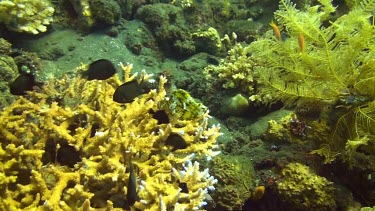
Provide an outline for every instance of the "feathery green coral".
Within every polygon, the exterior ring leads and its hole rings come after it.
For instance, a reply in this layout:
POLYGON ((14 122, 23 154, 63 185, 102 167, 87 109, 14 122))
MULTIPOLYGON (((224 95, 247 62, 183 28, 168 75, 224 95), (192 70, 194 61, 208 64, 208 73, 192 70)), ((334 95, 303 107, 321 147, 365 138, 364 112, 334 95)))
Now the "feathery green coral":
POLYGON ((273 96, 273 100, 282 100, 287 105, 294 105, 295 102, 307 100, 311 102, 326 102, 346 109, 346 113, 339 120, 330 143, 314 152, 325 156, 327 162, 333 161, 340 154, 345 161, 352 157, 356 150, 351 150, 350 141, 361 140, 367 140, 366 144, 374 142, 375 110, 375 64, 375 27, 371 12, 375 5, 375 0, 363 0, 347 14, 340 17, 334 21, 329 20, 330 14, 335 11, 330 0, 320 0, 320 5, 310 7, 303 11, 298 10, 290 0, 281 0, 279 8, 275 13, 275 18, 280 28, 288 38, 284 41, 278 40, 270 33, 250 45, 249 49, 259 66, 255 68, 261 84, 260 95, 265 96, 273 96))

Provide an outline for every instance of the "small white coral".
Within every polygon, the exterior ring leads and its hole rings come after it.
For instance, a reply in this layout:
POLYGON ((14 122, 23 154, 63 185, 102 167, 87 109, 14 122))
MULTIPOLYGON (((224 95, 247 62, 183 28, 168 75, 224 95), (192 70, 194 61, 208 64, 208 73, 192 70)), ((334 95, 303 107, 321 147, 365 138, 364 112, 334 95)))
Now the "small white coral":
POLYGON ((172 3, 180 6, 183 8, 188 8, 192 6, 193 5, 193 1, 191 0, 172 0, 172 3))
MULTIPOLYGON (((210 175, 208 169, 200 170, 199 162, 195 161, 193 164, 189 159, 182 167, 181 169, 172 168, 172 175, 168 174, 158 174, 147 179, 147 182, 143 180, 140 182, 139 189, 140 202, 135 205, 141 209, 151 209, 151 201, 154 201, 157 197, 157 207, 152 207, 158 210, 170 210, 172 207, 175 210, 198 210, 207 204, 206 200, 206 196, 209 190, 214 190, 214 184, 218 183, 214 177, 210 175), (170 179, 167 179, 171 176, 179 183, 185 183, 188 189, 188 192, 182 192, 182 188, 178 186, 170 186, 166 189, 165 183, 168 183, 170 179)), ((187 157, 192 157, 195 155, 191 155, 187 157)))
POLYGON ((188 208, 198 209, 205 205, 206 205, 205 198, 205 194, 207 194, 209 190, 215 190, 214 186, 218 181, 214 177, 209 174, 209 169, 207 168, 200 172, 200 167, 199 162, 195 161, 193 164, 189 159, 183 166, 183 170, 178 171, 173 168, 172 171, 174 176, 182 183, 186 183, 189 190, 189 193, 185 197, 189 198, 190 203, 188 208))

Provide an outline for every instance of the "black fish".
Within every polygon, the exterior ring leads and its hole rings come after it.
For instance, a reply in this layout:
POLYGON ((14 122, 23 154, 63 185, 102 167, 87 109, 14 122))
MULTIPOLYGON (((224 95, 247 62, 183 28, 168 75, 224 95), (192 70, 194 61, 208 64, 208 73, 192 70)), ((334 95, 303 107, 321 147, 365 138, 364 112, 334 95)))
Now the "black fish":
POLYGON ((123 84, 116 89, 113 96, 113 101, 120 103, 129 103, 133 101, 134 99, 135 98, 142 94, 143 94, 142 90, 140 86, 136 80, 132 80, 123 84))
POLYGON ((35 75, 33 74, 24 73, 24 74, 19 75, 13 82, 9 84, 9 86, 11 94, 16 95, 25 95, 26 93, 26 91, 32 91, 34 86, 38 85, 37 84, 35 80, 35 75))
POLYGON ((210 64, 217 66, 220 64, 220 61, 216 58, 212 56, 207 56, 207 62, 210 64))
POLYGON ((57 151, 56 159, 60 164, 61 165, 65 165, 71 168, 73 168, 75 164, 82 161, 79 151, 76 150, 75 147, 67 144, 61 144, 57 151))
POLYGON ((184 138, 180 136, 181 135, 175 133, 171 133, 166 140, 166 145, 174 147, 172 149, 172 151, 174 151, 178 149, 183 149, 187 148, 188 144, 187 143, 184 139, 184 138))
POLYGON ((165 110, 157 110, 155 113, 151 108, 150 113, 151 115, 152 113, 152 117, 158 121, 158 124, 166 124, 170 123, 169 117, 168 116, 165 110))
POLYGON ((180 182, 178 186, 181 188, 181 192, 184 193, 189 193, 188 186, 187 188, 187 183, 185 182, 180 182))
POLYGON ((90 64, 88 70, 87 70, 83 72, 82 73, 83 76, 88 78, 88 80, 95 80, 93 79, 101 80, 105 80, 111 77, 117 72, 112 62, 108 60, 104 59, 100 59, 95 61, 90 64))
POLYGON ((57 145, 55 141, 50 139, 46 141, 44 148, 44 153, 42 154, 42 158, 41 158, 43 165, 45 165, 49 163, 55 163, 56 161, 56 150, 57 145))
POLYGON ((129 161, 129 178, 127 186, 127 193, 126 198, 129 206, 131 206, 135 204, 135 203, 138 199, 136 188, 136 177, 134 172, 133 165, 131 161, 129 161))

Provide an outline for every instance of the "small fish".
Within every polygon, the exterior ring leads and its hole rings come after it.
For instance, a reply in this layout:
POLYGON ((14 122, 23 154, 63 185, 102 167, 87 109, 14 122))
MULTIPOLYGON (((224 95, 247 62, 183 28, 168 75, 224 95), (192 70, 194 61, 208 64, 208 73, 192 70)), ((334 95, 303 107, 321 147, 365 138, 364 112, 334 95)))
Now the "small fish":
POLYGON ((186 149, 188 146, 188 144, 183 137, 178 134, 174 133, 171 133, 167 138, 165 142, 166 144, 166 145, 174 147, 172 149, 172 151, 174 151, 178 149, 186 149))
POLYGON ((26 91, 32 91, 34 86, 38 85, 37 84, 35 80, 35 75, 30 73, 24 73, 20 75, 14 80, 14 81, 9 84, 9 86, 11 94, 16 95, 25 95, 26 93, 26 91))
POLYGON ((274 21, 271 21, 270 25, 273 29, 275 35, 277 39, 281 41, 282 39, 281 33, 278 26, 276 25, 274 21))
POLYGON ((375 13, 373 12, 371 12, 371 17, 370 15, 369 20, 370 24, 374 26, 375 24, 375 13))
POLYGON ((217 66, 221 63, 220 62, 216 57, 212 56, 208 55, 210 56, 207 56, 207 63, 217 66))
POLYGON ((90 80, 95 80, 93 79, 101 80, 105 80, 111 77, 117 72, 112 62, 108 60, 104 59, 100 59, 95 61, 90 64, 88 70, 82 72, 82 76, 87 77, 89 81, 90 80))
POLYGON ((126 198, 129 206, 133 206, 138 199, 138 197, 136 187, 136 178, 131 160, 129 160, 129 178, 127 186, 127 193, 126 198))
POLYGON ((140 86, 137 81, 138 80, 133 80, 123 84, 116 89, 113 95, 113 101, 120 103, 129 103, 133 101, 134 99, 135 98, 142 94, 143 94, 142 90, 140 86))
POLYGON ((75 164, 81 162, 82 160, 79 151, 76 150, 75 147, 68 144, 60 144, 60 146, 57 151, 56 156, 56 160, 62 165, 69 166, 67 167, 73 168, 75 164))
POLYGON ((299 34, 298 37, 298 43, 301 50, 302 55, 304 52, 305 46, 305 42, 303 34, 299 34))
POLYGON ((288 37, 287 36, 284 32, 281 32, 281 39, 284 43, 288 37))
POLYGON ((158 122, 158 124, 166 124, 170 123, 170 121, 168 115, 165 110, 158 110, 155 112, 151 109, 149 113, 152 114, 152 118, 156 119, 158 122))
POLYGON ((90 133, 90 138, 94 137, 98 130, 99 128, 100 130, 100 125, 97 123, 96 123, 92 124, 92 125, 90 133))
POLYGON ((181 192, 184 193, 189 193, 188 186, 187 188, 187 183, 185 182, 181 182, 177 181, 179 182, 179 186, 178 184, 179 188, 181 188, 181 192))

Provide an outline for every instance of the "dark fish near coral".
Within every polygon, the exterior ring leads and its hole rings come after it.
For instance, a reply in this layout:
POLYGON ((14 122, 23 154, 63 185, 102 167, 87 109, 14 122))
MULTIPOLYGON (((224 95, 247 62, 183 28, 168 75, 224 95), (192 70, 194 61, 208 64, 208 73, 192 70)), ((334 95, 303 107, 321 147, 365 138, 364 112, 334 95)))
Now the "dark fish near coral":
POLYGON ((216 57, 212 56, 207 56, 207 62, 210 64, 217 66, 221 63, 220 62, 216 57))
POLYGON ((171 133, 166 140, 166 145, 174 147, 172 149, 172 151, 174 151, 178 149, 183 149, 187 148, 188 145, 184 138, 180 136, 181 135, 175 133, 171 133))
POLYGON ((179 182, 179 185, 177 185, 181 188, 181 192, 184 193, 189 193, 188 186, 187 188, 187 183, 185 182, 179 182))
POLYGON ((88 80, 95 80, 93 79, 101 80, 105 80, 111 77, 117 72, 112 62, 108 60, 104 59, 100 59, 95 61, 90 64, 88 70, 87 70, 83 72, 82 73, 83 76, 88 78, 88 80))
POLYGON ((136 80, 132 80, 123 84, 116 89, 113 96, 113 101, 120 103, 129 103, 133 101, 134 99, 135 98, 142 94, 143 94, 142 90, 140 86, 136 80))
POLYGON ((158 121, 158 124, 166 124, 170 123, 170 121, 168 116, 165 110, 158 110, 155 112, 152 110, 150 110, 150 114, 152 114, 152 117, 158 121))
POLYGON ((79 151, 76 150, 75 147, 67 144, 61 144, 57 151, 56 158, 60 165, 65 165, 71 168, 73 168, 75 164, 82 161, 79 151))
POLYGON ((9 84, 9 86, 11 94, 16 95, 25 95, 26 93, 26 91, 32 91, 34 86, 38 85, 37 84, 35 80, 35 75, 31 73, 25 73, 20 75, 13 81, 13 82, 9 84))
POLYGON ((129 206, 133 206, 138 199, 138 197, 136 187, 136 177, 134 171, 132 162, 129 159, 129 178, 127 186, 127 193, 126 198, 129 206))

